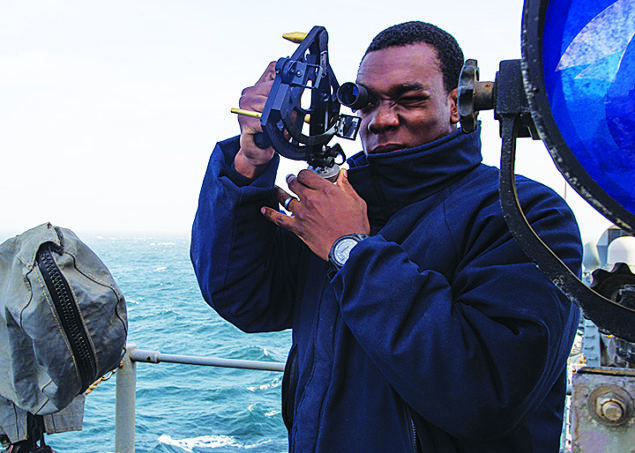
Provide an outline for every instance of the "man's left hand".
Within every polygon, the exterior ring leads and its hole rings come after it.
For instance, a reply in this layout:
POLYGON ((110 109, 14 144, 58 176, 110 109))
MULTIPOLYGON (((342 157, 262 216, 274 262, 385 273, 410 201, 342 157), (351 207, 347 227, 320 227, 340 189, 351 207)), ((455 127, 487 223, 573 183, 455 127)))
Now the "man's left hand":
MULTIPOLYGON (((301 170, 297 176, 291 175, 287 177, 287 183, 291 191, 297 195, 287 206, 287 210, 291 212, 294 216, 288 216, 268 207, 262 207, 261 212, 267 219, 295 234, 307 244, 312 251, 323 259, 328 261, 328 256, 333 243, 341 236, 355 233, 368 234, 370 230, 366 203, 355 191, 348 181, 346 170, 341 171, 335 184, 321 177, 309 170, 301 170)), ((281 205, 292 196, 276 185, 276 196, 281 205)))

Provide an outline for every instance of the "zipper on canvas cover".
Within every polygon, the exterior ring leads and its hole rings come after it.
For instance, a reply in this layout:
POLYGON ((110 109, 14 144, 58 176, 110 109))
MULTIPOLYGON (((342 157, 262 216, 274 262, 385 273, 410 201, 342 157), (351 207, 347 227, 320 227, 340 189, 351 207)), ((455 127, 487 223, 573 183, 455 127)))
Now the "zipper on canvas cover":
POLYGON ((95 357, 77 306, 68 283, 53 258, 51 250, 51 243, 41 245, 37 255, 37 262, 52 300, 63 330, 66 334, 81 377, 82 385, 81 394, 92 384, 96 376, 96 364, 95 357))

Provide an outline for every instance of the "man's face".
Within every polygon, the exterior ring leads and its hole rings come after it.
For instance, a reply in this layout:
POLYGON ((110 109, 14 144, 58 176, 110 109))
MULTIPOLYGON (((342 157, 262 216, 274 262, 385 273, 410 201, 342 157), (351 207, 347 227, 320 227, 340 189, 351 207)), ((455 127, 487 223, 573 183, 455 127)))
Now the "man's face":
POLYGON ((458 114, 456 89, 447 94, 444 87, 442 74, 438 61, 436 50, 430 45, 419 43, 405 46, 392 47, 368 53, 363 59, 357 74, 357 82, 368 90, 370 101, 368 106, 356 112, 362 119, 360 134, 363 148, 367 154, 386 152, 416 147, 438 139, 454 131, 459 118, 458 114))

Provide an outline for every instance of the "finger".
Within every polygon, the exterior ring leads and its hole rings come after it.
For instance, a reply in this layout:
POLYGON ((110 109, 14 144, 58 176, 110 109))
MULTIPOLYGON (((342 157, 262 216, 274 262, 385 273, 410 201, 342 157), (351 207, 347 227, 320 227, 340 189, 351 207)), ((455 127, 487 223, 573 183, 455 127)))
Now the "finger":
POLYGON ((338 177, 336 184, 345 193, 355 197, 361 199, 359 195, 355 189, 351 184, 348 178, 348 173, 346 169, 342 169, 338 177))
POLYGON ((290 194, 280 187, 276 185, 274 188, 275 194, 278 201, 278 202, 282 203, 283 202, 290 197, 293 197, 290 194))
POLYGON ((318 175, 314 172, 310 170, 305 169, 298 172, 297 180, 303 185, 311 189, 327 188, 331 183, 324 178, 318 175))
POLYGON ((301 199, 306 198, 307 191, 311 190, 306 186, 301 183, 295 175, 289 174, 286 178, 287 185, 291 191, 295 194, 301 199))
MULTIPOLYGON (((255 85, 243 89, 239 101, 239 106, 241 109, 255 112, 261 112, 263 111, 275 77, 275 62, 270 62, 266 69, 255 85)), ((239 115, 238 120, 241 127, 241 132, 245 132, 251 134, 258 132, 262 132, 260 125, 260 119, 243 115, 239 115)))
POLYGON ((263 108, 266 102, 274 81, 267 81, 257 85, 248 87, 247 87, 242 90, 240 99, 239 100, 239 105, 241 109, 250 110, 262 111, 263 108))
POLYGON ((364 203, 362 198, 359 195, 355 189, 351 184, 348 178, 348 173, 346 169, 342 169, 339 174, 337 179, 336 184, 344 193, 357 199, 364 203))
POLYGON ((344 191, 348 192, 352 190, 354 191, 354 190, 349 181, 348 178, 347 170, 345 169, 341 169, 338 175, 337 182, 336 180, 336 185, 343 189, 344 191))
POLYGON ((278 203, 288 211, 291 211, 291 202, 298 201, 294 197, 278 186, 275 186, 275 193, 278 203), (291 201, 287 202, 290 198, 291 201), (285 205, 286 202, 286 207, 285 205))
MULTIPOLYGON (((249 87, 244 89, 239 100, 239 107, 242 109, 255 112, 263 112, 271 86, 271 83, 265 83, 259 86, 249 87)), ((238 115, 238 121, 242 132, 251 133, 262 132, 260 119, 244 115, 238 115)))
POLYGON ((270 80, 266 80, 257 84, 252 87, 251 88, 254 94, 267 97, 268 96, 272 86, 273 86, 274 81, 275 80, 271 79, 270 80))
POLYGON ((249 118, 241 118, 239 114, 238 122, 241 129, 241 133, 254 134, 262 131, 261 123, 260 123, 259 119, 249 118))
POLYGON ((279 226, 288 230, 292 232, 297 235, 299 235, 295 217, 289 216, 279 212, 278 211, 268 207, 261 207, 261 214, 268 220, 279 226))
POLYGON ((268 65, 264 72, 260 77, 256 83, 256 85, 260 84, 266 81, 272 81, 275 77, 275 69, 276 63, 277 62, 273 61, 268 64, 268 65))

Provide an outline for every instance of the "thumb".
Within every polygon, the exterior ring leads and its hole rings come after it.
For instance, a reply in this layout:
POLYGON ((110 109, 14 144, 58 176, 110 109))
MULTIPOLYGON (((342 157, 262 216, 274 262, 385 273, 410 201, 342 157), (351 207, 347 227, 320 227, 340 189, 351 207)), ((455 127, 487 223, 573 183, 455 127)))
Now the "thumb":
POLYGON ((346 191, 353 190, 354 190, 351 185, 348 179, 347 171, 346 169, 342 169, 339 174, 336 183, 336 185, 346 191))

